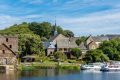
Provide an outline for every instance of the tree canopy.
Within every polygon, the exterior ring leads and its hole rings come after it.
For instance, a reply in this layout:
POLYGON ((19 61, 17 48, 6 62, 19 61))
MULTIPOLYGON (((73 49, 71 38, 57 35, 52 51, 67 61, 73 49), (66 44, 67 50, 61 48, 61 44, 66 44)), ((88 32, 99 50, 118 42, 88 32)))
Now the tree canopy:
POLYGON ((78 46, 82 43, 80 42, 85 42, 86 38, 87 37, 84 36, 80 37, 80 38, 76 40, 76 43, 78 46))
POLYGON ((78 48, 75 48, 71 49, 71 51, 72 55, 76 57, 78 59, 82 54, 81 50, 78 48))
POLYGON ((21 54, 20 55, 22 56, 34 54, 40 54, 43 50, 43 48, 40 37, 36 35, 32 34, 34 35, 28 34, 23 34, 19 35, 19 51, 21 51, 21 54))
POLYGON ((85 56, 84 60, 87 62, 102 62, 110 60, 109 59, 101 50, 95 49, 97 50, 92 50, 88 51, 86 55, 85 56))
POLYGON ((101 44, 99 49, 103 51, 103 53, 107 55, 110 59, 111 60, 120 60, 120 39, 118 38, 114 39, 113 39, 109 41, 105 41, 101 44))

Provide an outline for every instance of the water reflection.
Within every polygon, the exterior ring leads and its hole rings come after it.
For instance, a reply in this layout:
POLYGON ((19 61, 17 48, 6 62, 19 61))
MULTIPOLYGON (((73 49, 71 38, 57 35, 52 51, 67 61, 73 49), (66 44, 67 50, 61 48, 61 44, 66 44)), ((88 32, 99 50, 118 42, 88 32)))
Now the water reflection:
POLYGON ((35 76, 44 77, 52 77, 60 75, 58 76, 63 75, 71 74, 79 72, 80 71, 68 70, 54 69, 38 69, 40 70, 30 71, 22 71, 18 74, 22 77, 31 77, 35 76))
POLYGON ((6 73, 4 72, 5 73, 1 72, 0 73, 0 80, 18 80, 17 77, 16 73, 14 71, 10 71, 6 73))
POLYGON ((94 71, 96 72, 88 71, 83 71, 79 72, 81 71, 69 70, 53 69, 38 69, 40 70, 30 71, 13 72, 5 73, 0 73, 0 80, 119 80, 120 78, 120 72, 98 72, 94 71))
POLYGON ((79 71, 72 70, 68 70, 54 69, 38 69, 40 70, 28 71, 22 71, 14 72, 14 71, 7 73, 0 73, 0 80, 30 80, 28 79, 33 78, 40 77, 38 78, 43 77, 45 77, 43 78, 48 77, 52 77, 65 75, 70 74, 79 73, 79 71))

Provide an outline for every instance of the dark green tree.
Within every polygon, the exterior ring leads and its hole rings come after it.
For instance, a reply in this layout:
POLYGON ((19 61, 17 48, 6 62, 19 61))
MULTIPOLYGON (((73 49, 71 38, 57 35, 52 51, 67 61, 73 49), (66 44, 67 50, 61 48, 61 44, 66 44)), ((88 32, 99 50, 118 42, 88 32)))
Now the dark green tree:
POLYGON ((95 49, 97 50, 92 50, 88 51, 84 58, 85 61, 88 62, 101 62, 108 61, 110 59, 104 54, 103 53, 101 50, 95 49))
POLYGON ((78 46, 82 43, 80 42, 85 42, 85 41, 87 38, 83 36, 81 37, 80 38, 76 40, 76 43, 78 46))
POLYGON ((67 37, 74 37, 74 33, 72 31, 68 30, 64 30, 64 35, 67 37))
POLYGON ((82 54, 81 50, 78 48, 75 48, 71 49, 71 51, 72 55, 76 57, 78 60, 79 58, 82 54))
POLYGON ((40 36, 41 37, 43 37, 50 38, 52 30, 51 24, 47 22, 40 23, 32 22, 32 24, 31 22, 29 26, 30 30, 31 30, 36 34, 40 36))

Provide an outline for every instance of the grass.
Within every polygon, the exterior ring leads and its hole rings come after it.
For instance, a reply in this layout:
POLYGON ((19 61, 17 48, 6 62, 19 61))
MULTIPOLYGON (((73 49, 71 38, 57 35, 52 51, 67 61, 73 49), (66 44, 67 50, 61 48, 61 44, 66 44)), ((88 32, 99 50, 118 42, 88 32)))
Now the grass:
POLYGON ((48 62, 44 62, 42 63, 38 62, 28 63, 29 64, 25 63, 21 64, 18 66, 18 70, 32 70, 44 68, 45 69, 49 69, 53 68, 64 69, 75 70, 79 70, 80 68, 79 64, 78 63, 74 63, 62 62, 61 64, 61 61, 58 65, 58 62, 52 62, 46 61, 48 62))

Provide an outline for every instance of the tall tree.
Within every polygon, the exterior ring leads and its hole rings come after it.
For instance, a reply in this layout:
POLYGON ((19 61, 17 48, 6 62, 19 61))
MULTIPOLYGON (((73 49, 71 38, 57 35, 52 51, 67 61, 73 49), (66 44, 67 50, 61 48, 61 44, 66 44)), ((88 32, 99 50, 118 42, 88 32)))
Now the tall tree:
POLYGON ((29 55, 34 54, 40 54, 43 50, 43 48, 40 37, 36 35, 26 34, 22 34, 20 35, 19 36, 19 49, 21 52, 21 56, 29 55))
POLYGON ((78 48, 75 48, 71 49, 71 51, 72 55, 76 57, 78 60, 79 58, 82 54, 81 50, 78 48))
POLYGON ((30 30, 31 30, 36 34, 40 36, 41 37, 43 37, 50 38, 50 37, 52 30, 51 24, 47 22, 40 23, 32 22, 32 24, 31 22, 29 26, 30 30))
POLYGON ((64 30, 64 35, 67 37, 74 37, 74 33, 72 31, 68 30, 64 30))

